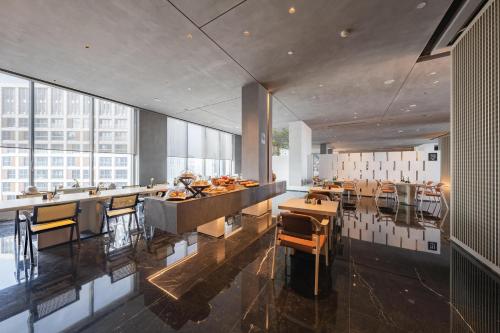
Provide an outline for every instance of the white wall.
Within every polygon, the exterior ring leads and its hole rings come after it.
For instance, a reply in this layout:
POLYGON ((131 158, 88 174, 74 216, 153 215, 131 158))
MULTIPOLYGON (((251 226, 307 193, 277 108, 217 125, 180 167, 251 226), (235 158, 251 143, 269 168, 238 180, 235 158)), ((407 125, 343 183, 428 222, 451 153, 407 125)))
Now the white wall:
POLYGON ((289 180, 289 158, 288 154, 282 154, 279 156, 272 156, 272 166, 273 170, 272 171, 276 174, 277 180, 283 180, 287 181, 288 184, 289 180))
POLYGON ((336 158, 337 157, 332 154, 320 154, 319 157, 319 175, 318 175, 320 179, 332 179, 334 175, 334 158, 336 158))
POLYGON ((297 121, 289 123, 289 183, 293 186, 299 186, 308 181, 312 178, 312 147, 311 130, 303 121, 297 121))

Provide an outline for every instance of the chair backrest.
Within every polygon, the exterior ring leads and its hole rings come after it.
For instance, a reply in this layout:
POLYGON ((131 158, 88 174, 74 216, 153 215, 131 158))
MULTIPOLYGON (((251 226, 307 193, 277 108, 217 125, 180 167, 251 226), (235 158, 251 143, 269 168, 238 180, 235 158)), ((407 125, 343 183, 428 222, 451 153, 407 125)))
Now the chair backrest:
POLYGON ((437 184, 435 188, 435 191, 439 193, 442 191, 442 187, 446 184, 441 182, 437 184))
POLYGON ((425 184, 428 186, 433 184, 433 181, 427 181, 425 184))
POLYGON ((280 216, 282 227, 282 233, 295 237, 311 240, 315 231, 315 226, 310 216, 300 214, 285 212, 281 212, 280 216))
POLYGON ((143 186, 140 185, 126 185, 121 187, 122 189, 133 188, 139 188, 143 186))
POLYGON ((110 210, 122 209, 127 208, 133 208, 137 205, 138 201, 138 194, 133 194, 129 195, 115 196, 111 198, 110 206, 110 210))
POLYGON ((356 187, 356 183, 352 181, 347 181, 343 183, 343 188, 346 190, 355 190, 356 187))
POLYGON ((33 224, 47 223, 50 222, 67 219, 76 219, 78 215, 79 208, 79 204, 78 200, 73 202, 65 203, 58 203, 49 205, 41 206, 35 206, 33 213, 33 224))
POLYGON ((387 183, 382 183, 381 187, 383 191, 384 190, 394 190, 395 192, 396 188, 396 185, 394 183, 390 182, 385 182, 387 183))
POLYGON ((340 185, 336 184, 329 184, 328 187, 329 189, 334 188, 342 188, 340 185))
POLYGON ((330 200, 329 196, 320 193, 316 193, 312 192, 314 193, 308 193, 307 196, 310 199, 315 199, 319 200, 328 201, 330 200))

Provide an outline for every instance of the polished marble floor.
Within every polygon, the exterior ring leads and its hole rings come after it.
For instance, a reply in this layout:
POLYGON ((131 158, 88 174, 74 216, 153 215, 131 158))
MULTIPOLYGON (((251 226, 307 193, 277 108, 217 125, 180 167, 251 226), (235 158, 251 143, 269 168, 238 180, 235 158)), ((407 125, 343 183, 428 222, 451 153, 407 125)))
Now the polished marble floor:
MULTIPOLYGON (((81 247, 64 245, 44 250, 37 255, 36 264, 32 269, 14 241, 12 223, 0 222, 0 332, 242 332, 500 332, 500 281, 448 240, 449 220, 442 210, 437 217, 435 207, 425 207, 428 212, 421 215, 414 207, 389 205, 377 207, 372 199, 364 198, 358 203, 344 203, 343 221, 339 221, 330 266, 326 267, 323 260, 320 272, 320 296, 313 297, 313 262, 308 254, 296 253, 287 257, 283 250, 278 251, 276 280, 270 280, 271 258, 274 230, 271 217, 256 218, 242 217, 241 228, 227 227, 233 233, 224 238, 216 239, 195 233, 178 236, 148 229, 144 233, 128 230, 126 220, 112 225, 113 237, 103 236, 84 240, 81 247)), ((277 202, 290 197, 304 196, 302 192, 289 192, 274 201, 273 211, 277 212, 277 202)))

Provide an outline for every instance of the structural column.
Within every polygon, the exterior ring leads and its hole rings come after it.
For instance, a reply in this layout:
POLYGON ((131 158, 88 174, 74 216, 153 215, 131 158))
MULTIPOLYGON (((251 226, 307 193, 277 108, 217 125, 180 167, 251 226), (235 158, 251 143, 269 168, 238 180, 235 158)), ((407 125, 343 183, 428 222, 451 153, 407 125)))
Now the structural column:
MULTIPOLYGON (((257 180, 262 184, 272 182, 272 100, 268 91, 258 83, 252 83, 242 87, 242 126, 241 149, 241 173, 244 178, 249 179, 257 180)), ((243 210, 245 214, 260 216, 269 212, 271 208, 271 201, 267 200, 243 210)))
POLYGON ((272 106, 271 97, 268 91, 258 83, 252 83, 242 87, 242 123, 241 172, 244 178, 257 180, 262 184, 272 181, 272 150, 271 142, 272 128, 272 106))

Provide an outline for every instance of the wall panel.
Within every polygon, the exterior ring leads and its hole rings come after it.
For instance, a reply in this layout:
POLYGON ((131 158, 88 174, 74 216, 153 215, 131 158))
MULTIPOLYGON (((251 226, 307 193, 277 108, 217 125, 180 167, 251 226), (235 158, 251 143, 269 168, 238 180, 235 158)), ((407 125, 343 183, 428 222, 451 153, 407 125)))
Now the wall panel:
POLYGON ((453 46, 452 53, 452 122, 451 126, 452 160, 452 238, 483 262, 500 273, 500 238, 499 215, 500 211, 499 192, 500 126, 499 122, 500 40, 500 2, 490 1, 453 46))

